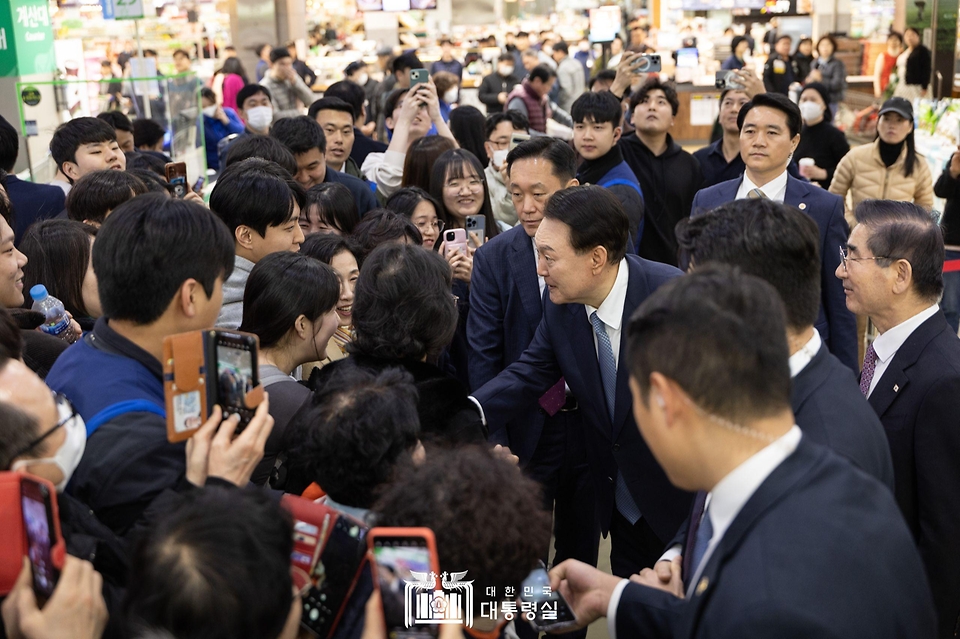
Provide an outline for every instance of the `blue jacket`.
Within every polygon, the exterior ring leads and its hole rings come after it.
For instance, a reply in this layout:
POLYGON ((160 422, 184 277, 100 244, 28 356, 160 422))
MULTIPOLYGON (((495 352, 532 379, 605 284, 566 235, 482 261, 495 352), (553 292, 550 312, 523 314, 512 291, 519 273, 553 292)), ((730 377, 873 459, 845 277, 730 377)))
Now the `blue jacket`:
POLYGON ((220 166, 218 154, 218 144, 220 140, 232 134, 244 133, 245 125, 233 109, 225 107, 224 110, 230 122, 225 125, 218 119, 205 115, 203 117, 206 154, 208 168, 219 170, 220 166))
MULTIPOLYGON (((821 272, 821 306, 815 325, 830 352, 853 371, 859 371, 856 318, 847 308, 842 283, 834 274, 840 263, 839 247, 845 246, 849 233, 849 228, 844 218, 844 204, 842 198, 819 187, 796 179, 788 174, 784 203, 798 208, 808 215, 818 224, 820 234, 821 272)), ((697 192, 692 203, 691 216, 697 216, 735 199, 743 177, 723 182, 697 192)))
POLYGON ((65 195, 61 187, 22 181, 12 174, 7 176, 4 186, 15 213, 15 239, 18 244, 29 226, 38 221, 53 218, 63 211, 65 206, 65 195))

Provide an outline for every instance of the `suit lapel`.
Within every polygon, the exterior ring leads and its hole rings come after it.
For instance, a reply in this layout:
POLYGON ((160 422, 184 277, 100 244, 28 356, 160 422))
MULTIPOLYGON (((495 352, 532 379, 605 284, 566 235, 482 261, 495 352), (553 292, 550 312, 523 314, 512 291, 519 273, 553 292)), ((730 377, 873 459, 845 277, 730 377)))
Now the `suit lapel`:
POLYGON ((539 281, 536 271, 536 261, 531 238, 523 231, 517 233, 512 243, 512 250, 508 257, 511 269, 516 280, 523 308, 532 325, 538 325, 542 317, 542 299, 539 286, 539 281))
POLYGON ((784 198, 784 204, 790 205, 796 207, 805 212, 809 204, 805 201, 809 194, 811 188, 809 184, 795 178, 788 173, 787 178, 787 185, 784 198))
POLYGON ((628 257, 626 264, 629 270, 628 287, 621 321, 619 361, 617 376, 616 403, 614 415, 613 441, 616 441, 628 417, 632 412, 632 399, 629 387, 628 342, 627 337, 629 320, 635 310, 650 293, 646 278, 642 268, 628 257))
POLYGON ((878 416, 882 417, 897 397, 909 383, 909 377, 907 371, 917 360, 928 343, 944 330, 949 328, 942 313, 938 311, 935 315, 923 322, 907 339, 899 348, 867 400, 874 409, 878 416))

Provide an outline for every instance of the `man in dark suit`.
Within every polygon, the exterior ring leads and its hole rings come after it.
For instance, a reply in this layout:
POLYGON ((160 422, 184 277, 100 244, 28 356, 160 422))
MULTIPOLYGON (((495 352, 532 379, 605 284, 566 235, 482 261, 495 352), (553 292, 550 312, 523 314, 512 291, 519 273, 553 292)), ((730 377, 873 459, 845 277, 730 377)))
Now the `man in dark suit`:
POLYGON ((907 202, 867 200, 854 211, 857 223, 847 243, 847 253, 836 273, 843 283, 849 310, 870 317, 880 334, 867 349, 859 386, 883 423, 892 453, 896 483, 895 497, 923 557, 938 613, 940 638, 955 636, 960 618, 960 409, 960 340, 949 326, 937 303, 943 290, 944 245, 940 228, 922 208, 907 202))
MULTIPOLYGON (((507 155, 508 187, 512 193, 519 224, 508 232, 499 234, 480 248, 474 257, 467 331, 471 388, 478 389, 519 358, 530 344, 542 319, 544 282, 537 274, 537 259, 533 239, 540 224, 547 199, 557 191, 576 185, 576 155, 569 145, 555 138, 539 137, 521 143, 507 155)), ((499 431, 495 441, 507 445, 518 457, 527 474, 542 484, 547 509, 554 512, 555 563, 572 558, 596 565, 599 544, 599 524, 596 517, 593 483, 587 466, 583 424, 575 397, 566 395, 562 378, 536 403, 531 403, 499 431)))
POLYGON ((801 432, 790 409, 790 384, 784 308, 774 288, 765 281, 722 265, 707 265, 687 277, 669 282, 647 299, 628 324, 629 364, 634 416, 644 438, 672 481, 683 489, 708 491, 709 499, 693 543, 692 578, 681 582, 677 560, 673 564, 674 579, 665 589, 650 569, 628 582, 570 560, 551 571, 551 586, 566 597, 582 625, 607 614, 611 636, 744 639, 777 637, 920 638, 932 636, 936 621, 922 563, 889 490, 801 432))
POLYGON ((855 316, 846 309, 842 285, 832 276, 839 264, 837 248, 844 243, 849 230, 844 218, 844 205, 842 199, 814 185, 796 179, 788 174, 787 166, 800 139, 801 117, 797 106, 780 94, 759 94, 742 107, 738 115, 738 122, 741 132, 741 152, 746 168, 741 178, 724 182, 698 192, 693 201, 691 215, 696 216, 732 200, 746 198, 766 198, 794 206, 813 218, 820 230, 821 278, 821 309, 815 325, 829 351, 852 370, 858 370, 855 316))
POLYGON ((0 115, 0 170, 8 173, 1 186, 6 192, 14 211, 15 223, 15 237, 17 243, 29 226, 38 221, 52 218, 64 210, 65 194, 59 187, 22 181, 12 174, 19 152, 19 136, 15 128, 0 115))
POLYGON ((626 353, 622 327, 634 309, 658 286, 681 273, 676 268, 626 255, 630 223, 617 198, 600 186, 577 186, 557 192, 549 199, 536 235, 538 274, 543 276, 549 295, 544 297, 542 318, 532 342, 520 358, 474 394, 483 409, 490 431, 494 433, 531 406, 563 376, 572 394, 576 397, 584 423, 586 456, 595 482, 597 512, 603 534, 610 532, 612 541, 611 566, 615 574, 627 576, 653 563, 686 515, 691 496, 672 487, 640 436, 630 414, 626 367, 617 367, 619 353, 626 353))

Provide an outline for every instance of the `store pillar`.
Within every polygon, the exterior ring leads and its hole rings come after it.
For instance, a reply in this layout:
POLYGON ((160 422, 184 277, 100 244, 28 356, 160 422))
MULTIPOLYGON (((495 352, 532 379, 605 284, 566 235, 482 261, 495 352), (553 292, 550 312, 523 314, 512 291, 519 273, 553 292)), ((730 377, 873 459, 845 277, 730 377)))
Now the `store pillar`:
POLYGON ((246 69, 255 69, 257 62, 256 52, 251 49, 258 44, 282 45, 290 40, 306 39, 306 9, 304 0, 233 0, 230 5, 232 39, 240 58, 246 69))
POLYGON ((52 130, 59 121, 53 87, 47 84, 29 88, 29 82, 45 82, 53 79, 53 73, 56 68, 53 34, 46 0, 6 0, 0 3, 0 113, 23 134, 20 124, 20 101, 26 99, 41 109, 42 118, 34 122, 30 129, 31 137, 21 141, 21 151, 15 170, 19 172, 27 167, 27 158, 32 156, 34 165, 45 158, 52 130), (17 89, 18 81, 25 85, 22 92, 17 89), (39 129, 40 122, 47 125, 39 129), (26 150, 29 143, 29 156, 26 150))
POLYGON ((851 26, 851 0, 812 0, 812 33, 815 40, 821 36, 831 33, 849 33, 851 26))

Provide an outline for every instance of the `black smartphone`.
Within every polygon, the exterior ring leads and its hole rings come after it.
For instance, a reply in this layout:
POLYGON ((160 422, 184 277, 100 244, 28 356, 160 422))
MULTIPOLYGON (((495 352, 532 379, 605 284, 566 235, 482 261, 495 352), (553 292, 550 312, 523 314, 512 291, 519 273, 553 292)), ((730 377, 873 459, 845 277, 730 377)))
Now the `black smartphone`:
POLYGON ((205 179, 202 175, 192 187, 193 192, 200 194, 205 184, 205 179))
POLYGON ((257 342, 255 337, 226 331, 214 331, 210 341, 213 352, 207 361, 215 362, 216 383, 212 383, 207 387, 214 393, 208 405, 219 404, 225 416, 236 413, 240 416, 240 423, 237 428, 238 433, 248 425, 256 409, 247 408, 246 394, 259 385, 257 342))
POLYGON ((303 612, 300 623, 316 636, 326 638, 330 635, 340 617, 341 609, 353 588, 366 552, 366 527, 342 515, 337 518, 324 547, 310 575, 316 585, 310 587, 303 597, 303 612))
POLYGON ((576 627, 576 618, 571 608, 559 592, 551 589, 548 574, 541 561, 541 567, 533 570, 527 578, 522 582, 520 596, 521 608, 533 613, 532 618, 526 617, 537 632, 557 632, 576 627))
POLYGON ((173 162, 165 164, 165 175, 168 183, 172 185, 174 190, 174 194, 176 198, 181 199, 185 197, 188 192, 186 166, 185 162, 173 162))
POLYGON ((59 572, 53 563, 52 549, 55 542, 54 535, 53 509, 49 489, 44 485, 24 477, 21 481, 21 502, 23 526, 27 536, 28 558, 31 564, 34 590, 38 605, 42 607, 52 594, 59 578, 59 572))

